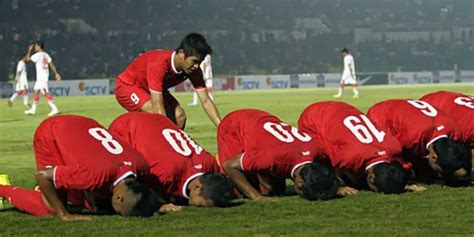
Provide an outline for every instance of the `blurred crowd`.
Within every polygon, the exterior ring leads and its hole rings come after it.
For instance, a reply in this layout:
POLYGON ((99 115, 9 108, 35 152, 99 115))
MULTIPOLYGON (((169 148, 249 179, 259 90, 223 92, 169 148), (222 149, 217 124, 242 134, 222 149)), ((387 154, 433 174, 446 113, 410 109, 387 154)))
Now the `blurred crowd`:
POLYGON ((355 58, 358 71, 431 70, 451 70, 456 63, 462 69, 474 70, 474 12, 472 0, 356 0, 243 0, 239 1, 223 0, 176 0, 172 1, 132 0, 106 1, 84 0, 12 0, 0 2, 0 80, 11 78, 17 62, 29 43, 35 40, 45 40, 46 47, 65 79, 90 78, 110 78, 120 73, 141 51, 159 48, 174 49, 187 32, 198 32, 204 34, 214 50, 213 65, 216 74, 337 72, 342 66, 338 51, 343 48, 351 50, 355 58), (450 34, 440 39, 392 39, 384 35, 375 39, 356 40, 354 29, 370 29, 374 32, 395 32, 444 31, 450 34))

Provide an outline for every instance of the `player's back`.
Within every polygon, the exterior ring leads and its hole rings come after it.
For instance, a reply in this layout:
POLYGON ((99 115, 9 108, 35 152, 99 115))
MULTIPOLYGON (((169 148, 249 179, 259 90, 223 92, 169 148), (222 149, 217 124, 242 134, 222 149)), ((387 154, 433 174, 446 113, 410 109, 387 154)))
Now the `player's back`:
POLYGON ((401 146, 395 138, 386 134, 383 130, 376 126, 360 111, 351 105, 341 102, 333 102, 321 102, 315 103, 307 107, 299 118, 298 124, 300 131, 309 134, 322 142, 325 150, 332 162, 333 166, 345 169, 361 170, 363 167, 380 160, 389 160, 401 154, 401 146))
POLYGON ((129 64, 126 68, 118 77, 123 82, 127 84, 133 85, 138 84, 148 88, 147 75, 147 70, 158 70, 158 68, 166 68, 170 67, 171 63, 171 56, 174 51, 172 50, 151 50, 137 57, 133 62, 129 64))
POLYGON ((440 91, 431 93, 424 96, 420 99, 429 103, 434 106, 438 109, 443 111, 453 118, 459 126, 461 130, 463 136, 463 140, 470 143, 472 148, 474 145, 474 119, 473 121, 474 113, 474 97, 459 93, 446 91, 440 91))
POLYGON ((48 80, 49 74, 49 64, 52 60, 48 53, 41 51, 42 52, 37 52, 31 56, 31 59, 35 64, 37 79, 42 80, 48 80))

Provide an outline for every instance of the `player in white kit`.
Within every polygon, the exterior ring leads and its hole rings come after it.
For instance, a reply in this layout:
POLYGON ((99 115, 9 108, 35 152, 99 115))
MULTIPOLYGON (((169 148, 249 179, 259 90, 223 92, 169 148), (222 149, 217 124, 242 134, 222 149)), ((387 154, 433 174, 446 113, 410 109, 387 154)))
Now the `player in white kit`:
POLYGON ((24 106, 28 107, 29 106, 28 101, 28 83, 27 79, 26 60, 26 54, 23 54, 20 59, 20 60, 17 65, 15 79, 16 84, 15 89, 15 93, 9 98, 7 102, 9 107, 12 107, 14 100, 19 96, 23 96, 23 102, 24 106))
POLYGON ((53 96, 49 92, 48 82, 49 78, 49 69, 50 67, 55 74, 55 79, 59 81, 61 77, 56 68, 49 54, 44 51, 44 43, 39 41, 34 44, 35 45, 30 45, 28 50, 27 57, 27 61, 31 61, 35 63, 36 69, 36 81, 34 87, 34 92, 33 101, 31 109, 25 111, 25 114, 31 115, 35 114, 38 104, 40 91, 47 98, 49 106, 51 107, 51 111, 47 116, 52 116, 59 113, 58 109, 54 103, 53 96), (30 56, 33 49, 33 46, 36 53, 30 56))
MULTIPOLYGON (((205 81, 208 92, 209 97, 214 101, 212 94, 213 83, 212 79, 213 79, 211 56, 212 55, 208 54, 201 63, 200 66, 201 69, 203 74, 203 78, 205 81)), ((189 106, 197 106, 198 104, 198 96, 196 92, 194 92, 193 95, 193 99, 192 103, 189 104, 189 106)))
POLYGON ((351 84, 354 92, 353 98, 357 98, 359 97, 359 93, 357 87, 357 80, 355 74, 355 68, 354 59, 347 49, 344 48, 341 52, 341 56, 343 57, 344 64, 344 68, 339 86, 338 93, 333 97, 338 98, 342 96, 344 88, 344 85, 351 84))

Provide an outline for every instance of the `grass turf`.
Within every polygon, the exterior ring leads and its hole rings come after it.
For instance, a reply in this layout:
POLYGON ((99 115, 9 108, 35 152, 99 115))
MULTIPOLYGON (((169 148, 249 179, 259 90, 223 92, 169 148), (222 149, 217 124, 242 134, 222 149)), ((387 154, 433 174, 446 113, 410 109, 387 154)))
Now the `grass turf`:
MULTIPOLYGON (((149 235, 172 236, 214 236, 218 235, 233 236, 273 236, 358 235, 364 234, 375 235, 419 236, 474 235, 474 188, 447 188, 432 184, 426 192, 419 194, 410 193, 401 195, 381 195, 368 192, 361 192, 356 196, 321 202, 309 202, 296 196, 284 197, 273 203, 258 203, 239 200, 243 204, 232 208, 215 208, 211 209, 186 207, 182 212, 158 215, 148 219, 134 218, 123 218, 119 216, 96 216, 92 222, 65 223, 54 217, 37 218, 19 212, 12 207, 0 211, 0 236, 15 235, 91 235, 96 236, 111 235, 126 236, 149 235)), ((8 173, 12 184, 24 187, 33 187, 35 166, 32 144, 32 139, 35 129, 50 110, 43 97, 36 116, 24 116, 20 97, 11 110, 6 105, 6 99, 0 100, 0 173, 8 173)), ((222 116, 234 110, 242 108, 258 108, 269 112, 294 125, 299 115, 306 106, 313 102, 333 99, 334 89, 297 89, 227 92, 219 92, 215 94, 217 105, 222 116)), ((344 97, 338 100, 349 102, 365 112, 375 102, 392 98, 417 98, 429 92, 440 90, 449 90, 474 95, 474 84, 448 84, 443 85, 377 86, 361 87, 361 99, 351 99, 352 91, 346 89, 344 97)), ((116 116, 125 112, 116 102, 114 96, 96 97, 57 97, 56 102, 62 113, 84 115, 95 119, 107 127, 116 116)), ((176 97, 183 105, 188 116, 187 131, 195 140, 209 151, 215 153, 216 149, 215 135, 217 131, 200 107, 186 107, 191 98, 190 93, 175 93, 176 97)))

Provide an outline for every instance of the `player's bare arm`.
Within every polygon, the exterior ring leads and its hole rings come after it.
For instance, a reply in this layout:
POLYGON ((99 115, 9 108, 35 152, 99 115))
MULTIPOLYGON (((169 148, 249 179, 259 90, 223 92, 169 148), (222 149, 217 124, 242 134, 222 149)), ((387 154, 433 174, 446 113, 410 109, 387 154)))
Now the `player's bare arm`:
MULTIPOLYGON (((160 93, 151 91, 150 93, 151 97, 151 101, 150 99, 151 104, 151 108, 149 108, 149 112, 148 110, 148 108, 141 109, 146 111, 148 112, 159 114, 166 116, 166 113, 164 105, 164 99, 162 94, 160 93)), ((146 107, 146 106, 147 105, 143 106, 146 107)))
POLYGON ((58 217, 65 221, 88 220, 92 218, 79 215, 74 215, 68 212, 64 204, 61 200, 57 191, 53 184, 54 168, 47 168, 42 170, 41 170, 36 173, 36 180, 45 198, 48 202, 50 206, 58 217))
POLYGON ((57 69, 54 63, 51 61, 49 64, 49 66, 55 74, 55 79, 59 81, 59 80, 63 79, 62 78, 57 69))
POLYGON ((241 154, 235 157, 224 162, 222 166, 227 175, 231 178, 239 190, 251 200, 264 201, 270 201, 275 200, 274 198, 261 195, 248 181, 242 171, 240 166, 241 154))
POLYGON ((204 89, 196 91, 201 102, 203 108, 206 112, 208 116, 216 126, 216 127, 220 124, 221 118, 216 106, 215 105, 213 101, 209 97, 207 89, 204 88, 204 89))
POLYGON ((28 46, 27 54, 26 54, 25 58, 25 62, 27 62, 31 61, 31 54, 34 47, 34 44, 32 44, 28 46))

